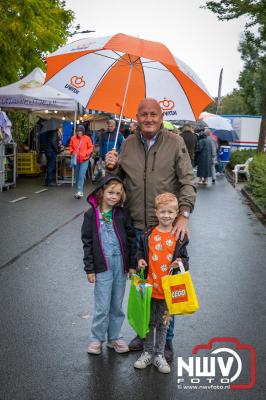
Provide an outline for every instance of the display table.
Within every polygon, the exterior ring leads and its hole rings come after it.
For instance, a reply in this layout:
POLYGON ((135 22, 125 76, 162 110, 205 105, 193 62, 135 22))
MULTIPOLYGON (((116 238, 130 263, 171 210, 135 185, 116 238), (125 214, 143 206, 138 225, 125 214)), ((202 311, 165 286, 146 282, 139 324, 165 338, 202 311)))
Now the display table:
POLYGON ((57 155, 56 162, 56 183, 57 185, 66 184, 70 184, 73 186, 75 181, 75 177, 74 168, 71 168, 71 155, 68 153, 61 153, 57 155))

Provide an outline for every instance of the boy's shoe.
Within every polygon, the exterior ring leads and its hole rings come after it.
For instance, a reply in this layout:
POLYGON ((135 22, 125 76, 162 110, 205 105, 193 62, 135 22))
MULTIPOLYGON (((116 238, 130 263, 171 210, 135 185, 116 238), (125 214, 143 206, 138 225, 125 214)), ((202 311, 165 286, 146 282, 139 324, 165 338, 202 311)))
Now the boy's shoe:
POLYGON ((101 342, 96 341, 92 341, 88 346, 87 353, 92 354, 98 355, 101 354, 102 349, 102 345, 101 342))
POLYGON ((147 366, 152 364, 152 355, 147 352, 145 352, 141 354, 141 355, 138 359, 134 364, 134 367, 138 369, 145 369, 147 366))
POLYGON ((173 349, 172 340, 166 340, 166 342, 164 352, 164 356, 167 362, 171 362, 173 359, 173 349))
POLYGON ((143 351, 144 347, 144 339, 142 339, 137 335, 136 337, 132 339, 128 346, 131 352, 132 351, 143 351))
POLYGON ((153 364, 157 367, 158 371, 162 373, 170 373, 171 370, 169 365, 166 360, 165 357, 160 354, 156 356, 155 356, 153 364))
POLYGON ((124 353, 129 352, 129 348, 125 341, 122 339, 117 339, 117 340, 110 342, 107 343, 107 347, 110 348, 114 349, 117 353, 124 353))

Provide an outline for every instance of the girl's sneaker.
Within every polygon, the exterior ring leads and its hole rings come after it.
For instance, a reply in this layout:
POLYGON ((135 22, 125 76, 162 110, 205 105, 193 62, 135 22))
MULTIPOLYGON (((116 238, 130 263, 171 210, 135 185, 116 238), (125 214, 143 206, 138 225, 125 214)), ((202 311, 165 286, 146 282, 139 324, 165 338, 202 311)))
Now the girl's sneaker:
POLYGON ((170 373, 171 370, 169 365, 166 360, 165 357, 160 354, 156 356, 155 356, 153 364, 157 367, 158 371, 162 373, 170 373))
POLYGON ((124 353, 129 352, 129 348, 125 341, 122 339, 118 339, 114 341, 112 341, 107 343, 107 347, 110 348, 114 349, 117 353, 124 353))
POLYGON ((145 352, 141 354, 141 355, 138 359, 134 364, 134 367, 138 369, 145 369, 147 366, 152 364, 152 355, 147 352, 145 352))
POLYGON ((88 346, 87 353, 92 354, 98 355, 101 354, 102 349, 102 345, 101 342, 95 341, 91 341, 93 342, 90 342, 88 346))

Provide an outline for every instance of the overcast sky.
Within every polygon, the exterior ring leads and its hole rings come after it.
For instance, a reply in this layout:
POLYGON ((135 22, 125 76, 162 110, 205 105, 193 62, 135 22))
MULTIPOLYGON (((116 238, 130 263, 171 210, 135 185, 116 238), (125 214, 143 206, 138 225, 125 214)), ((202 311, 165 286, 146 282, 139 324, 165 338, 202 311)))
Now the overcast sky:
POLYGON ((75 23, 80 24, 81 30, 93 30, 97 32, 84 35, 75 35, 70 41, 88 37, 98 37, 111 35, 117 33, 124 33, 142 38, 161 42, 169 48, 173 54, 189 65, 199 76, 208 89, 212 96, 217 96, 219 75, 222 67, 224 68, 222 94, 223 96, 238 86, 236 82, 243 65, 237 49, 241 33, 244 29, 245 19, 243 18, 227 22, 218 21, 217 17, 211 11, 199 9, 199 6, 204 4, 205 0, 96 0, 92 1, 86 0, 66 0, 66 7, 74 11, 76 18, 75 23))

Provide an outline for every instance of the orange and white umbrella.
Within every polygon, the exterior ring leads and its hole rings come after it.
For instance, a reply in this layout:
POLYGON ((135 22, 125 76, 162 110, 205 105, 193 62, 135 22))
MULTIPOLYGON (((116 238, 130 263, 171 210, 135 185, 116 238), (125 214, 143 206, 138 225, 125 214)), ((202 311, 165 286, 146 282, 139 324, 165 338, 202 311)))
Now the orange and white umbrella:
POLYGON ((82 39, 66 45, 47 57, 47 65, 46 82, 60 91, 73 97, 87 109, 99 110, 125 116, 131 118, 135 118, 138 105, 143 98, 148 97, 157 99, 164 113, 164 120, 197 120, 202 110, 213 101, 204 85, 193 71, 185 64, 174 57, 166 46, 160 43, 146 40, 122 34, 107 37, 82 39))

